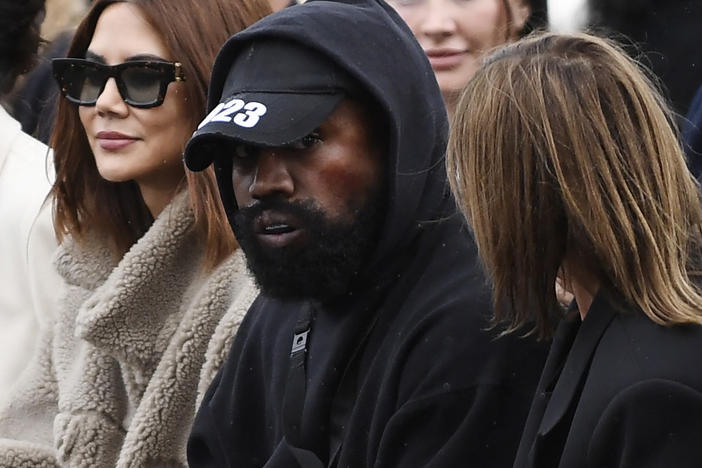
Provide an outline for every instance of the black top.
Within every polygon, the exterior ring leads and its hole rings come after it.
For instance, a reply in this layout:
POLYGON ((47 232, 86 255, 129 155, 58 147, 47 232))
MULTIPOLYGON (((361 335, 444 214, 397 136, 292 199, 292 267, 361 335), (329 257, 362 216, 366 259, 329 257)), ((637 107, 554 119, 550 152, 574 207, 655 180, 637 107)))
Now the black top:
POLYGON ((698 326, 661 327, 633 307, 626 305, 621 313, 602 293, 595 298, 582 324, 578 316, 561 324, 554 339, 520 445, 514 468, 532 467, 595 468, 699 467, 702 463, 702 374, 699 366, 702 359, 702 328, 698 326))
MULTIPOLYGON (((336 433, 341 441, 336 467, 384 467, 451 466, 510 467, 545 356, 545 346, 511 337, 500 339, 487 331, 490 297, 473 242, 449 194, 443 160, 448 126, 443 102, 429 62, 404 22, 383 2, 373 0, 311 1, 272 14, 230 39, 216 58, 208 102, 211 107, 219 101, 223 84, 217 80, 246 42, 267 36, 296 41, 323 54, 353 76, 386 112, 389 140, 386 168, 386 216, 375 250, 356 283, 343 296, 322 305, 310 301, 284 302, 261 296, 254 302, 235 339, 227 361, 208 391, 198 412, 187 448, 191 467, 297 467, 289 443, 310 451, 326 465, 335 447, 336 433), (301 423, 294 441, 284 440, 284 398, 295 400, 296 392, 286 392, 294 327, 302 310, 315 313, 307 344, 305 389, 291 406, 302 409, 301 423), (349 398, 338 398, 343 373, 348 375, 340 389, 349 398)), ((235 203, 223 193, 229 214, 237 208, 235 203)))
MULTIPOLYGON (((512 337, 498 339, 484 331, 488 297, 475 261, 475 251, 457 223, 447 223, 427 231, 414 250, 407 252, 409 264, 398 280, 382 290, 384 298, 370 310, 356 310, 356 303, 340 304, 337 310, 320 311, 310 333, 307 390, 302 425, 303 445, 326 463, 329 455, 330 410, 337 385, 351 352, 359 342, 370 313, 379 316, 360 355, 358 374, 339 459, 338 467, 510 467, 545 355, 544 346, 512 337)), ((188 459, 191 467, 297 467, 283 439, 283 403, 293 331, 301 304, 286 304, 259 296, 240 328, 225 366, 208 391, 199 410, 188 445, 188 459)))

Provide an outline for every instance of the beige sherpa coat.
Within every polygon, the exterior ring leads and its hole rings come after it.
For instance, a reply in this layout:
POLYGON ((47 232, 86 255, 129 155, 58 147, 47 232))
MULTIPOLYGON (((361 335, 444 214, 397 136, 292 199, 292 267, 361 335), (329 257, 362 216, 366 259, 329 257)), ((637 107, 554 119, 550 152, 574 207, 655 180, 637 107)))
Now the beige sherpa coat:
POLYGON ((15 388, 13 401, 0 412, 0 467, 157 467, 186 466, 185 447, 190 427, 201 395, 225 358, 234 333, 257 291, 246 270, 243 254, 239 250, 209 275, 199 269, 205 250, 192 229, 193 219, 186 195, 181 193, 161 214, 150 229, 116 265, 103 243, 94 241, 78 245, 68 239, 59 250, 56 264, 67 285, 67 295, 61 305, 56 324, 43 338, 41 353, 15 388))

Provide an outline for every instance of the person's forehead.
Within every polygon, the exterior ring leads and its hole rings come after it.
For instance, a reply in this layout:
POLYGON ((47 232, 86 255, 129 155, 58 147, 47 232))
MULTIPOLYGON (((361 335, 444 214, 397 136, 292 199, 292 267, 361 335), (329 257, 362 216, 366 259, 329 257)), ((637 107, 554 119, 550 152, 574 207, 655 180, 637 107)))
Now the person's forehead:
MULTIPOLYGON (((372 120, 368 117, 369 111, 369 103, 350 96, 342 99, 336 107, 326 119, 322 121, 314 131, 323 130, 335 130, 352 129, 358 131, 370 131, 372 120)), ((280 145, 264 145, 248 142, 244 140, 236 140, 232 143, 236 145, 242 145, 266 148, 288 148, 296 142, 280 145)), ((300 137, 303 138, 308 135, 304 135, 300 137)))
POLYGON ((346 96, 339 104, 334 111, 327 118, 322 125, 352 126, 361 127, 369 127, 371 122, 369 117, 370 111, 370 105, 369 101, 350 96, 346 96))

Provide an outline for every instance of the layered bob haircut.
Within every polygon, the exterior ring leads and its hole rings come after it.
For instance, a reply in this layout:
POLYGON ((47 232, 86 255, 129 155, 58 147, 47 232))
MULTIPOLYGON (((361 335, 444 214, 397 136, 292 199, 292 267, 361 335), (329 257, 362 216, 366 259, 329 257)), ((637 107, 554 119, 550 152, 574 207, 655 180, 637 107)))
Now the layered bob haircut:
POLYGON ((659 325, 702 323, 702 298, 697 287, 702 215, 696 182, 687 169, 671 113, 650 78, 612 41, 584 34, 564 35, 546 33, 529 37, 491 54, 460 96, 452 128, 447 157, 449 180, 460 207, 474 231, 481 258, 494 287, 496 321, 506 322, 509 332, 530 323, 541 336, 550 335, 555 318, 562 317, 553 286, 566 255, 601 280, 603 293, 622 297, 659 325))
MULTIPOLYGON (((81 124, 77 107, 60 97, 56 121, 50 144, 54 149, 56 180, 52 190, 54 198, 54 223, 59 242, 66 235, 72 235, 79 243, 89 229, 108 239, 115 255, 118 259, 147 231, 153 221, 135 182, 114 183, 104 180, 99 173, 84 130, 81 124)), ((150 24, 161 36, 173 57, 181 62, 186 79, 184 83, 188 112, 183 118, 191 119, 193 131, 205 115, 207 90, 210 71, 219 48, 231 36, 271 12, 266 0, 97 0, 78 27, 68 51, 68 57, 84 58, 100 15, 110 4, 122 2, 137 6, 150 24)), ((206 268, 212 268, 232 252, 237 246, 222 206, 212 168, 199 173, 184 171, 195 216, 195 229, 201 232, 206 248, 206 268)))

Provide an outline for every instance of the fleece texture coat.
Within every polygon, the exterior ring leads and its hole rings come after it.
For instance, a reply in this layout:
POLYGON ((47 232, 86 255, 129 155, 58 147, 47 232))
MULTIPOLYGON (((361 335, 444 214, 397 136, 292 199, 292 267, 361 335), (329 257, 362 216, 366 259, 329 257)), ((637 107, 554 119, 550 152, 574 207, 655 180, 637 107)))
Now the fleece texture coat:
POLYGON ((44 335, 40 354, 17 388, 11 402, 0 415, 0 467, 64 466, 69 467, 108 467, 185 466, 185 442, 195 412, 198 388, 210 381, 222 362, 240 320, 258 292, 248 275, 242 253, 238 251, 212 272, 205 274, 200 267, 204 256, 203 244, 192 228, 194 219, 186 193, 181 193, 160 215, 149 230, 116 265, 104 243, 97 239, 88 239, 79 245, 69 238, 59 249, 56 261, 58 270, 65 280, 67 292, 61 305, 55 326, 44 335))
MULTIPOLYGON (((259 295, 244 321, 222 370, 202 401, 187 448, 191 467, 296 468, 301 452, 317 461, 302 465, 363 468, 434 467, 510 467, 546 353, 544 347, 535 342, 488 332, 491 297, 478 261, 475 245, 450 196, 443 162, 448 125, 441 95, 426 56, 403 21, 381 0, 310 1, 272 14, 227 41, 214 64, 209 99, 210 110, 220 101, 223 85, 238 52, 252 41, 270 37, 307 46, 346 71, 374 98, 382 109, 389 130, 385 166, 385 215, 374 250, 347 292, 322 304, 312 300, 283 301, 259 295), (312 322, 306 336, 298 329, 306 350, 301 363, 298 346, 292 347, 297 321, 311 310, 312 322)), ((225 184, 231 180, 231 156, 225 153, 214 160, 225 206, 232 214, 237 208, 225 184)))

